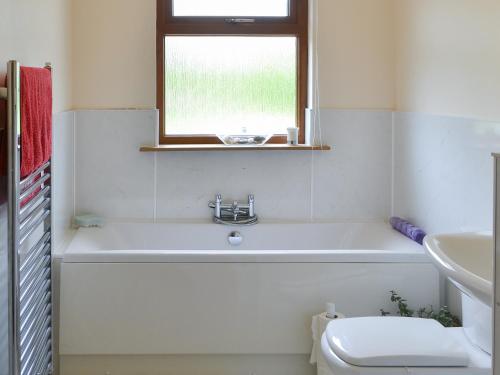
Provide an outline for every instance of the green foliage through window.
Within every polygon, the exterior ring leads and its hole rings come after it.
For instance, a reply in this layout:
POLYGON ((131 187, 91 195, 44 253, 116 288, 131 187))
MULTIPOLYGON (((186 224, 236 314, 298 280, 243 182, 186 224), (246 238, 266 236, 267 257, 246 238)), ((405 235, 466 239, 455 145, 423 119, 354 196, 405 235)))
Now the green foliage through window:
POLYGON ((286 128, 296 126, 297 85, 297 41, 295 37, 217 36, 166 36, 165 41, 165 131, 167 135, 222 134, 238 134, 242 128, 261 134, 286 134, 286 128))

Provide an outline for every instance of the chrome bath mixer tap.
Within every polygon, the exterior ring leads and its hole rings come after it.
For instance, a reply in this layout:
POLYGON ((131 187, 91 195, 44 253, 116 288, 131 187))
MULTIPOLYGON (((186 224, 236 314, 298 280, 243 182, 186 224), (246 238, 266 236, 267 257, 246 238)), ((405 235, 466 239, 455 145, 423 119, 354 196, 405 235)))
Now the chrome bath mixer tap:
POLYGON ((234 201, 231 203, 223 203, 221 194, 217 194, 215 200, 209 202, 209 207, 214 209, 214 215, 213 219, 215 223, 226 225, 254 225, 258 223, 258 218, 255 214, 255 199, 253 195, 248 195, 248 203, 244 204, 234 201))

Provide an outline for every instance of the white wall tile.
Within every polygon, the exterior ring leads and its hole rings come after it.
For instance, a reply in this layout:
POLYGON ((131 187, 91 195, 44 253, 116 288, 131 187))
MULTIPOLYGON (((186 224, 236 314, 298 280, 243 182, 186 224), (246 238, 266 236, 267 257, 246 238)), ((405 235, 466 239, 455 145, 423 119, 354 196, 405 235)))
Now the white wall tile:
POLYGON ((262 152, 201 153, 167 153, 158 155, 158 200, 157 208, 158 218, 165 219, 209 218, 214 213, 207 206, 209 200, 213 200, 216 193, 221 193, 225 200, 245 200, 247 195, 251 193, 256 197, 256 213, 266 219, 303 219, 309 216, 310 188, 310 155, 306 153, 262 152))
MULTIPOLYGON (((391 112, 322 110, 322 141, 335 147, 332 152, 262 153, 168 153, 155 155, 139 153, 138 146, 143 143, 153 143, 155 138, 155 111, 77 111, 76 212, 93 212, 111 218, 130 218, 153 219, 156 206, 158 219, 194 219, 209 217, 207 203, 218 191, 229 199, 244 199, 249 192, 256 194, 258 213, 265 219, 309 219, 311 215, 318 220, 369 219, 385 219, 390 215, 391 183, 392 116, 391 112)), ((500 150, 500 124, 420 114, 396 113, 394 117, 394 213, 412 220, 430 232, 483 229, 491 229, 492 180, 490 152, 500 150)), ((63 149, 56 150, 55 159, 70 158, 67 143, 63 149)), ((67 202, 71 189, 71 180, 61 193, 67 202)), ((59 138, 70 137, 68 128, 60 128, 65 131, 59 138)), ((65 223, 70 213, 56 216, 65 223)), ((59 127, 56 123, 54 136, 56 144, 59 127)), ((67 159, 61 167, 66 170, 71 161, 67 159)), ((70 114, 63 114, 60 121, 66 122, 70 114)))
MULTIPOLYGON (((326 220, 359 219, 386 219, 390 213, 391 152, 391 131, 392 117, 390 112, 321 110, 322 143, 333 145, 334 150, 330 152, 252 153, 199 153, 158 155, 158 218, 204 218, 212 215, 206 204, 218 191, 229 198, 240 199, 251 193, 256 194, 257 212, 262 218, 302 220, 312 218, 326 220)), ((320 140, 318 130, 316 140, 320 140)))
POLYGON ((384 219, 389 215, 390 199, 391 148, 391 113, 374 111, 344 111, 322 110, 322 126, 323 142, 335 146, 332 152, 263 152, 205 153, 201 152, 145 154, 137 152, 139 144, 155 142, 155 111, 125 111, 77 111, 77 196, 77 213, 92 212, 111 218, 152 218, 155 206, 157 219, 207 219, 212 215, 206 204, 219 192, 227 199, 244 200, 249 193, 255 194, 258 214, 264 219, 308 220, 313 216, 321 220, 336 219, 384 219), (310 191, 314 185, 314 196, 310 191))
POLYGON ((111 218, 152 219, 154 212, 154 155, 139 152, 139 145, 144 144, 151 144, 155 139, 156 110, 106 110, 104 111, 76 111, 76 145, 77 149, 76 164, 77 175, 76 182, 76 213, 92 213, 111 218))
POLYGON ((395 141, 395 169, 394 214, 410 219, 430 233, 483 230, 491 230, 493 213, 493 163, 491 152, 500 150, 500 123, 487 122, 458 118, 409 113, 398 113, 394 115, 395 141))
POLYGON ((71 227, 74 214, 74 179, 75 175, 74 166, 74 112, 63 112, 54 115, 53 122, 53 151, 52 166, 53 177, 52 184, 53 192, 52 196, 53 222, 54 248, 57 249, 64 241, 66 233, 71 227))
POLYGON ((329 153, 317 153, 314 157, 314 218, 322 220, 333 219, 337 220, 346 219, 373 219, 386 220, 390 213, 391 190, 392 120, 392 112, 384 111, 356 111, 324 110, 321 112, 322 136, 323 142, 332 145, 333 151, 329 153))

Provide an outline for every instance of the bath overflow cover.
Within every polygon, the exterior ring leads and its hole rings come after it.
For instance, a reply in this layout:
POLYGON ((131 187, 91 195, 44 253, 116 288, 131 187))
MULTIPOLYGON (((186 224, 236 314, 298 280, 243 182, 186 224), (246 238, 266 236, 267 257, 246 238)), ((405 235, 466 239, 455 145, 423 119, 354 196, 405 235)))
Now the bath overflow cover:
POLYGON ((235 231, 234 231, 230 233, 228 237, 228 241, 231 246, 237 246, 241 245, 243 241, 243 237, 242 236, 239 232, 235 231))

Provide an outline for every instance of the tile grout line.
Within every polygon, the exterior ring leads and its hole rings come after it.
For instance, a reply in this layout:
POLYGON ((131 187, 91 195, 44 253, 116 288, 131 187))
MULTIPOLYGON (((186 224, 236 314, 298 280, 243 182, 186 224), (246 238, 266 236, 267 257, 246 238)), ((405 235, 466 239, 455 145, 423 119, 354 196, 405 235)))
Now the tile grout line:
MULTIPOLYGON (((158 153, 154 153, 153 160, 153 222, 157 224, 158 216, 157 212, 158 210, 158 153)), ((155 140, 155 144, 159 145, 159 110, 156 110, 155 122, 153 138, 155 140)))
POLYGON ((154 171, 153 176, 153 222, 157 224, 157 211, 158 185, 157 170, 158 156, 156 152, 153 159, 153 167, 154 171))
POLYGON ((396 170, 395 172, 396 158, 395 141, 396 137, 395 132, 396 134, 395 117, 395 111, 391 111, 391 127, 392 131, 391 138, 391 202, 391 206, 390 210, 391 214, 391 217, 395 215, 395 176, 396 170))
POLYGON ((73 220, 76 215, 76 211, 77 185, 77 180, 76 176, 77 172, 76 164, 77 164, 76 160, 77 156, 77 133, 76 135, 77 129, 77 115, 76 111, 73 111, 72 116, 73 114, 73 120, 72 124, 73 130, 73 181, 73 220))
POLYGON ((314 200, 315 180, 314 182, 315 174, 315 164, 314 151, 312 151, 310 157, 311 161, 310 166, 310 193, 309 191, 310 197, 310 221, 313 222, 315 213, 314 206, 314 200))

